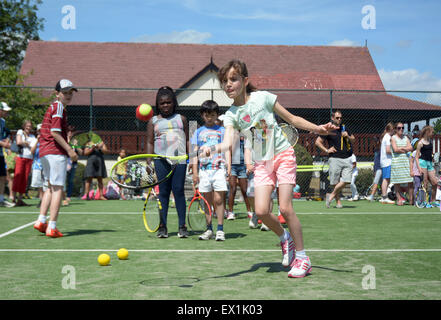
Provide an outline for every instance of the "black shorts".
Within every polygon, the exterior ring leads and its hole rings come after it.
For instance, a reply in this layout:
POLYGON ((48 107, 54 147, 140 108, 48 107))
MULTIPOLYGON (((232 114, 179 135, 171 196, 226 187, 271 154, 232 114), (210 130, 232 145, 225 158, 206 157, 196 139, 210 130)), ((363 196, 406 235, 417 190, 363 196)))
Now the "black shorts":
POLYGON ((6 167, 5 158, 2 156, 0 156, 0 177, 5 176, 7 175, 6 171, 6 167))

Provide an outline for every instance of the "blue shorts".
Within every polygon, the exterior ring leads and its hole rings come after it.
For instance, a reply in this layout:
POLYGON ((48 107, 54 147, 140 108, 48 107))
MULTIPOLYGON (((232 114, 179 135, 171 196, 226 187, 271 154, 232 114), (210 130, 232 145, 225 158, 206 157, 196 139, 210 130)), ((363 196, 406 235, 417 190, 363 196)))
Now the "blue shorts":
POLYGON ((419 164, 422 169, 427 169, 427 171, 433 171, 434 169, 433 163, 432 161, 428 161, 420 158, 419 160, 419 164))
POLYGON ((391 166, 386 167, 382 168, 382 173, 383 179, 390 179, 391 177, 391 166))
POLYGON ((244 164, 232 164, 231 167, 231 175, 233 176, 237 176, 239 179, 248 178, 246 172, 246 165, 244 164))

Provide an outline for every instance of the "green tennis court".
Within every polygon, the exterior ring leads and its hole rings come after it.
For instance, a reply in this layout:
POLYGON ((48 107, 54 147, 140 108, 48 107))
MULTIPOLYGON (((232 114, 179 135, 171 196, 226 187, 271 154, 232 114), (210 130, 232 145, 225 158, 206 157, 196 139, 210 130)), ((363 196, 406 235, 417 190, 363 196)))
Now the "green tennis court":
POLYGON ((38 216, 35 200, 29 200, 33 207, 1 209, 0 217, 0 299, 48 299, 65 300, 92 299, 227 300, 354 299, 441 299, 441 276, 439 269, 441 262, 441 215, 439 209, 419 209, 408 206, 401 207, 363 201, 345 203, 344 209, 325 209, 324 202, 308 201, 295 201, 294 205, 302 223, 306 249, 313 265, 311 275, 301 279, 288 279, 287 270, 281 266, 281 253, 277 237, 272 233, 249 228, 244 204, 236 205, 237 220, 225 222, 226 242, 200 241, 193 232, 188 239, 179 239, 176 212, 171 208, 168 220, 169 239, 159 239, 145 230, 142 220, 142 201, 72 201, 71 205, 61 209, 58 227, 65 237, 56 239, 47 238, 33 229, 31 224, 38 216), (111 257, 110 265, 103 267, 96 262, 100 253, 108 253, 111 257), (123 247, 129 250, 129 260, 117 260, 116 251, 123 247))

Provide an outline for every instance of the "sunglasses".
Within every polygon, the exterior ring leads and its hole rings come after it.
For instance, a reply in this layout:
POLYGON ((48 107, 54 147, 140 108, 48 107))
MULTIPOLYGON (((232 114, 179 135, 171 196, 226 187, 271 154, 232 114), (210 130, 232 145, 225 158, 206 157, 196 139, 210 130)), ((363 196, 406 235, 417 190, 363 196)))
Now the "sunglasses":
POLYGON ((338 120, 342 119, 342 117, 335 117, 336 120, 338 120))
POLYGON ((397 130, 401 130, 405 128, 403 127, 396 127, 397 130))

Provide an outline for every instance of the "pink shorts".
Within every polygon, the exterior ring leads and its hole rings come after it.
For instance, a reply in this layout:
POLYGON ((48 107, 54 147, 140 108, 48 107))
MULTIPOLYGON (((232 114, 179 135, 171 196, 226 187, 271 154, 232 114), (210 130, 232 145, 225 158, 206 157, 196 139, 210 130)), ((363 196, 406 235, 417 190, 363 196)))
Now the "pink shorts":
POLYGON ((291 147, 286 150, 276 155, 273 160, 257 161, 255 165, 254 178, 254 183, 256 187, 266 185, 276 186, 276 180, 279 185, 284 184, 289 184, 296 185, 296 170, 297 166, 295 153, 293 148, 291 147))

